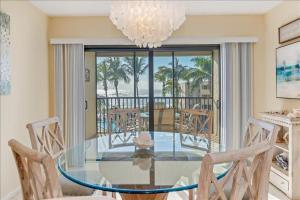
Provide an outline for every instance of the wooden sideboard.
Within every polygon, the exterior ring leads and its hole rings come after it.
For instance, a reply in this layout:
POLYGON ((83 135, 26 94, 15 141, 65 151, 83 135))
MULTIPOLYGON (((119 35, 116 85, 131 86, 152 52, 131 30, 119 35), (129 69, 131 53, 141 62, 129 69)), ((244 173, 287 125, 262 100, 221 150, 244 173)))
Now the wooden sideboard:
POLYGON ((285 115, 281 114, 267 113, 261 113, 262 119, 266 121, 277 125, 281 127, 276 144, 275 143, 274 158, 278 154, 282 152, 286 152, 288 154, 289 162, 288 170, 285 170, 279 167, 274 161, 272 165, 270 176, 270 182, 278 188, 283 192, 290 198, 295 199, 300 199, 300 118, 289 118, 285 115), (288 132, 288 142, 284 142, 283 139, 284 134, 288 132))

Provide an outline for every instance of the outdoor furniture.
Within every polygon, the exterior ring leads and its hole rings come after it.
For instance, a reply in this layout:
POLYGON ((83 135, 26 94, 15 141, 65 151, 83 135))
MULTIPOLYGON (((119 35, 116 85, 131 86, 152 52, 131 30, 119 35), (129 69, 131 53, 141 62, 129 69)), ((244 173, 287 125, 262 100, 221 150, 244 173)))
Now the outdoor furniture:
MULTIPOLYGON (((53 117, 47 119, 27 124, 27 128, 29 132, 31 141, 32 148, 40 152, 44 152, 48 154, 54 160, 64 153, 66 149, 64 141, 64 138, 61 126, 58 117, 53 117)), ((93 189, 86 188, 72 182, 62 176, 59 176, 59 179, 62 189, 64 195, 75 196, 73 195, 79 196, 92 195, 94 191, 93 189)))
POLYGON ((178 129, 180 133, 184 133, 186 134, 182 139, 183 143, 187 141, 187 140, 198 143, 202 142, 207 144, 202 149, 206 151, 210 151, 211 149, 211 145, 213 130, 213 114, 211 111, 205 110, 203 110, 183 109, 181 112, 180 120, 178 129), (201 137, 196 137, 196 136, 200 136, 201 137))
MULTIPOLYGON (((144 130, 148 130, 149 122, 149 112, 144 112, 140 113, 142 121, 143 127, 142 125, 143 129, 144 130)), ((155 118, 154 120, 154 124, 156 121, 156 128, 158 127, 159 122, 159 118, 156 116, 159 116, 158 112, 161 112, 161 118, 163 115, 163 110, 161 109, 161 110, 157 111, 159 110, 154 111, 154 113, 156 112, 155 118)), ((173 128, 172 122, 169 122, 169 124, 168 128, 165 129, 167 130, 164 130, 163 126, 165 125, 163 123, 162 125, 160 121, 160 124, 161 130, 155 129, 155 130, 160 131, 170 131, 170 128, 172 128, 171 132, 172 131, 174 131, 173 128)), ((179 121, 180 115, 180 113, 175 113, 175 124, 178 119, 179 121)))
POLYGON ((141 125, 141 120, 140 113, 139 109, 121 109, 117 108, 119 109, 111 109, 108 114, 107 119, 108 117, 108 133, 116 133, 121 132, 127 134, 125 133, 130 133, 133 131, 140 131, 141 125))
MULTIPOLYGON (((22 190, 23 200, 40 200, 45 199, 58 198, 64 200, 61 186, 60 185, 55 165, 55 161, 49 154, 28 148, 15 140, 10 140, 9 145, 11 148, 15 159, 19 174, 22 190)), ((113 200, 112 198, 101 196, 97 196, 93 197, 89 196, 87 197, 82 196, 78 197, 69 197, 65 199, 70 200, 74 200, 78 199, 83 200, 113 200)))
MULTIPOLYGON (((120 193, 123 200, 133 200, 142 199, 151 200, 155 199, 165 200, 169 192, 182 191, 187 191, 191 189, 196 189, 198 184, 201 161, 207 152, 194 148, 188 148, 181 145, 180 138, 181 133, 167 132, 159 132, 155 131, 149 133, 154 142, 154 146, 147 149, 140 149, 134 145, 128 146, 121 146, 113 148, 109 148, 109 135, 104 135, 86 141, 86 152, 83 165, 77 166, 70 168, 65 167, 72 161, 69 156, 76 152, 78 147, 69 150, 59 159, 58 166, 60 172, 69 179, 84 186, 96 189, 120 193), (85 177, 72 172, 77 169, 85 170, 90 173, 85 177)), ((221 178, 226 172, 230 165, 223 164, 216 166, 216 177, 221 178)))
POLYGON ((114 148, 118 146, 131 145, 133 144, 133 137, 137 135, 135 134, 140 132, 142 127, 142 123, 139 109, 113 109, 109 111, 108 116, 108 127, 109 141, 109 146, 110 148, 114 148))
POLYGON ((173 131, 174 129, 174 112, 175 112, 173 108, 163 108, 159 109, 155 109, 154 112, 154 129, 157 131, 173 131))

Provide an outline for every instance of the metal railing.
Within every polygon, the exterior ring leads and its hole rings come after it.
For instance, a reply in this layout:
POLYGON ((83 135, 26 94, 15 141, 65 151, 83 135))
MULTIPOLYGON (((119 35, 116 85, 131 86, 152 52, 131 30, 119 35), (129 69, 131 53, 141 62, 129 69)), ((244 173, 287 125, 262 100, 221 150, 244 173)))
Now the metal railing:
MULTIPOLYGON (((109 97, 105 98, 101 97, 97 99, 97 133, 105 133, 107 128, 107 115, 109 110, 117 108, 125 108, 123 109, 132 108, 139 108, 141 113, 147 113, 149 110, 149 97, 109 97)), ((174 108, 176 113, 180 113, 180 109, 192 109, 197 103, 197 108, 205 109, 209 110, 213 110, 213 97, 154 97, 154 109, 163 109, 174 108)))

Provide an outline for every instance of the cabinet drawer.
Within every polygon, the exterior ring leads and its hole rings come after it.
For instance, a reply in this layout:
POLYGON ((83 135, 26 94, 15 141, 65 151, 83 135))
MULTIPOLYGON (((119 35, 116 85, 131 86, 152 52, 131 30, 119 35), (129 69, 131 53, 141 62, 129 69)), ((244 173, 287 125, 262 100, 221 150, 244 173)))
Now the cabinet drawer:
POLYGON ((283 178, 279 175, 275 173, 272 170, 270 173, 270 182, 281 190, 286 193, 288 193, 289 183, 288 181, 283 178))

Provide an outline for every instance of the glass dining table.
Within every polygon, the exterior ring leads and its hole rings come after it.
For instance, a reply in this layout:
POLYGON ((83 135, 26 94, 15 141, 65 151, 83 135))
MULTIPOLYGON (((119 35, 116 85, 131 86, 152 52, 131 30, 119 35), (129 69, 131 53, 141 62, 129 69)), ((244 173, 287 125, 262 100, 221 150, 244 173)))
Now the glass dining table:
MULTIPOLYGON (((205 150, 208 145, 208 141, 200 137, 187 134, 183 134, 172 132, 148 132, 153 140, 155 145, 147 149, 140 149, 133 143, 133 139, 139 133, 122 133, 99 136, 92 139, 86 140, 84 144, 75 147, 65 152, 58 160, 58 168, 62 175, 71 181, 89 188, 100 190, 120 193, 123 200, 148 199, 167 199, 168 193, 187 190, 192 191, 198 186, 201 164, 201 160, 208 151, 213 152, 223 151, 218 143, 212 143, 209 150, 205 150)), ((217 178, 222 178, 226 173, 231 164, 220 164, 213 167, 217 178)))

